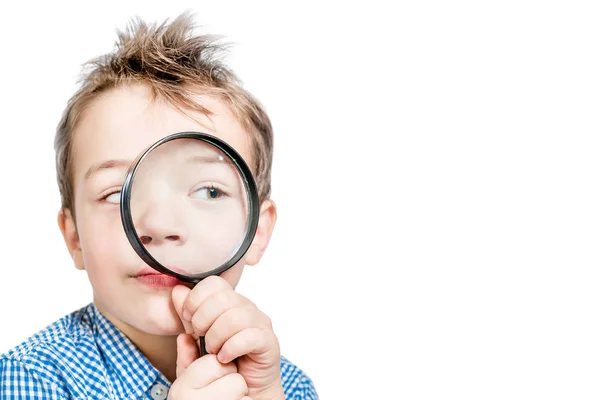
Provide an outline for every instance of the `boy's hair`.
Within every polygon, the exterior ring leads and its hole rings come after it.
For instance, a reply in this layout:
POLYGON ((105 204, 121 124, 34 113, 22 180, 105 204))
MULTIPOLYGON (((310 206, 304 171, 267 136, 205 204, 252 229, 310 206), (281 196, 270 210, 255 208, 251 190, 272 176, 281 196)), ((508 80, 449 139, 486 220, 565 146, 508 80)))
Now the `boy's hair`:
POLYGON ((104 91, 131 83, 141 83, 150 87, 153 99, 159 98, 167 101, 181 111, 192 110, 210 116, 210 111, 195 102, 193 96, 199 94, 215 96, 226 103, 244 128, 251 136, 252 152, 255 163, 251 166, 257 182, 260 202, 270 197, 271 188, 271 171, 273 147, 273 134, 270 120, 260 103, 242 87, 236 75, 216 58, 226 47, 219 44, 216 37, 209 35, 193 35, 194 27, 190 13, 184 13, 170 23, 166 21, 159 25, 148 25, 139 18, 132 21, 126 31, 117 31, 119 39, 113 52, 89 61, 84 66, 90 70, 82 76, 80 88, 69 100, 56 132, 55 142, 57 177, 63 209, 70 209, 74 216, 72 156, 73 132, 87 107, 104 91))

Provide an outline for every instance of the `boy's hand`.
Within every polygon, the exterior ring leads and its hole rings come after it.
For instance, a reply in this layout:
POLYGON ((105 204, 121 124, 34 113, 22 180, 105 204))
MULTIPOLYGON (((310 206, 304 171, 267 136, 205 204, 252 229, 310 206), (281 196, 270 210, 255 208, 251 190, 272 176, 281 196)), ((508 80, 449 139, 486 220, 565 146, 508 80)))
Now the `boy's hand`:
POLYGON ((196 342, 192 336, 188 334, 178 336, 177 345, 177 378, 169 390, 169 400, 195 399, 210 400, 214 399, 233 400, 245 400, 249 399, 246 395, 248 391, 244 378, 237 371, 235 363, 221 364, 215 355, 207 355, 198 359, 199 354, 196 342))
POLYGON ((245 380, 248 390, 247 395, 254 400, 269 399, 284 399, 280 370, 280 351, 278 341, 274 333, 270 319, 249 300, 235 291, 226 280, 217 276, 211 276, 200 282, 192 289, 182 286, 175 287, 172 294, 175 307, 188 333, 204 336, 208 357, 213 357, 221 363, 226 365, 236 359, 237 371, 245 380))

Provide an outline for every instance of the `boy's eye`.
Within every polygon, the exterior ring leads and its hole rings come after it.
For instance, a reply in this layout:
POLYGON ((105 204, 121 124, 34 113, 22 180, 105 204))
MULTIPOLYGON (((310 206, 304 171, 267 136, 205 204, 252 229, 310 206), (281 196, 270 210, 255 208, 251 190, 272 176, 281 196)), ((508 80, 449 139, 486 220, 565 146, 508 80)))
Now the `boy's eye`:
POLYGON ((193 198, 205 200, 211 200, 219 198, 225 195, 220 189, 213 187, 204 187, 206 188, 201 188, 196 190, 191 193, 191 197, 193 198))
POLYGON ((114 192, 108 195, 104 198, 105 201, 112 204, 119 204, 120 202, 121 191, 117 192, 114 192))

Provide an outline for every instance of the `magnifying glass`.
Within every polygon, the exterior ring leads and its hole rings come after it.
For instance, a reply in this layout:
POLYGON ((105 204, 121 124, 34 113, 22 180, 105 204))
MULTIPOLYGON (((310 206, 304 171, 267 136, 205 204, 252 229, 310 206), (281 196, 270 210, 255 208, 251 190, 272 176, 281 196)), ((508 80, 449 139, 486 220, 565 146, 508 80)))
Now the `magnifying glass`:
MULTIPOLYGON (((241 156, 229 145, 213 135, 199 132, 179 132, 162 138, 143 151, 134 161, 128 171, 122 187, 120 205, 122 223, 129 242, 140 258, 157 271, 194 285, 211 275, 220 275, 240 261, 252 243, 258 225, 259 209, 258 191, 250 169, 241 156)), ((203 338, 199 340, 202 354, 206 354, 203 338)))

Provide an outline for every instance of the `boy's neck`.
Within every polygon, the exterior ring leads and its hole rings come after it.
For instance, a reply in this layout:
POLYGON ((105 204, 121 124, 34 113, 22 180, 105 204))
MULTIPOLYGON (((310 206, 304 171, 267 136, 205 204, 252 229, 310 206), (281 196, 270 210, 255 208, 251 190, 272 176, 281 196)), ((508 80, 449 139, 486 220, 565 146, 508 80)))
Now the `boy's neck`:
POLYGON ((163 374, 170 382, 174 382, 176 378, 177 336, 166 336, 152 335, 138 330, 128 325, 129 331, 123 331, 155 368, 163 374))
POLYGON ((96 303, 96 305, 100 312, 114 325, 128 337, 130 341, 134 344, 156 369, 162 373, 170 382, 174 382, 176 378, 177 336, 162 336, 149 334, 139 330, 134 327, 123 322, 116 318, 96 303))

